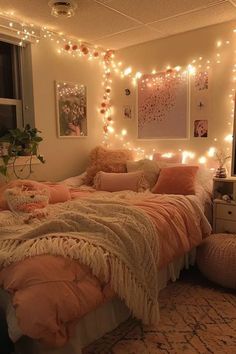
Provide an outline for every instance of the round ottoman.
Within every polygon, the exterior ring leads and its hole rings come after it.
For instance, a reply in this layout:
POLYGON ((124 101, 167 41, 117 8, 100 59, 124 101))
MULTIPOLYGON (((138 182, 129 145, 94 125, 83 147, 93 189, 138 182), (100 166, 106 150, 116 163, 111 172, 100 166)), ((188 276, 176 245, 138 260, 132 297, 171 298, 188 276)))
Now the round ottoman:
POLYGON ((205 239, 204 242, 197 248, 197 263, 200 270, 208 279, 222 286, 230 288, 236 289, 236 235, 230 234, 214 234, 205 239))

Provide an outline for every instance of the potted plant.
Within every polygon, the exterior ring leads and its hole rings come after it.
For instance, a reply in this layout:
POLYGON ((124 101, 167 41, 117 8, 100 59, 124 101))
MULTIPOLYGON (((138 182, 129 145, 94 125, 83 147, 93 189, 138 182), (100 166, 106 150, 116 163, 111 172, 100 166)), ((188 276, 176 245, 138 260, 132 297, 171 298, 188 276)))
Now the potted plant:
POLYGON ((221 150, 220 150, 215 153, 216 159, 219 165, 217 169, 216 168, 215 177, 218 178, 226 178, 227 176, 227 171, 225 165, 227 161, 227 160, 231 158, 231 156, 226 154, 225 151, 221 150))
POLYGON ((19 178, 16 171, 15 167, 15 163, 17 159, 21 156, 29 156, 29 161, 28 159, 27 165, 29 165, 29 176, 32 172, 32 159, 34 155, 42 163, 46 163, 42 155, 38 154, 38 149, 39 143, 44 139, 38 134, 42 133, 36 128, 31 128, 28 123, 23 130, 18 128, 11 130, 9 130, 7 134, 0 138, 0 143, 3 147, 0 151, 1 152, 0 159, 2 160, 0 166, 0 173, 5 176, 7 176, 8 168, 10 164, 13 168, 13 171, 16 177, 19 178))

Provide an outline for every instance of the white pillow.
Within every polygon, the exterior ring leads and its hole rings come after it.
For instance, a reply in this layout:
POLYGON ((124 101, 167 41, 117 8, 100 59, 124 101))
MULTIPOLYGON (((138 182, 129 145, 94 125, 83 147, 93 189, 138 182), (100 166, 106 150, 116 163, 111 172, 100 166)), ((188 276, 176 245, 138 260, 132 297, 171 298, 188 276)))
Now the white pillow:
POLYGON ((146 159, 141 159, 143 160, 135 161, 127 161, 126 164, 127 168, 127 172, 143 171, 144 172, 144 176, 147 182, 149 183, 150 189, 155 185, 158 178, 160 172, 160 168, 157 162, 152 160, 146 159))
POLYGON ((84 181, 87 174, 85 171, 84 173, 80 174, 80 175, 68 178, 65 180, 60 183, 66 184, 69 187, 79 187, 84 184, 84 181))

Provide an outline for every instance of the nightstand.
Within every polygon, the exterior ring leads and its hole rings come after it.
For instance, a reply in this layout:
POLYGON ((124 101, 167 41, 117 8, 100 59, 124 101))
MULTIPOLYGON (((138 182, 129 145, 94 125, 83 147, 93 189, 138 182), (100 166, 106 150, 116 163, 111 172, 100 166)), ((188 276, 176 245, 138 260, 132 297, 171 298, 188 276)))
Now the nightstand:
POLYGON ((213 233, 236 233, 236 178, 232 177, 230 178, 214 178, 213 187, 213 233), (222 199, 222 195, 227 195, 232 199, 228 202, 222 199))
POLYGON ((214 233, 236 233, 236 204, 235 202, 231 202, 229 203, 219 199, 214 199, 213 204, 213 229, 214 233))

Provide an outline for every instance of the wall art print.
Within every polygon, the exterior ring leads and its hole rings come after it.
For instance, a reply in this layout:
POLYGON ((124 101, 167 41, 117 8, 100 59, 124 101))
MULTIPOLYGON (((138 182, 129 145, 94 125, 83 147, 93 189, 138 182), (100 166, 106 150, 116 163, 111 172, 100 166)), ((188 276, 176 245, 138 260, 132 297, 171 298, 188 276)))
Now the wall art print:
POLYGON ((209 86, 209 75, 207 71, 203 71, 205 72, 197 72, 194 78, 194 82, 195 90, 200 91, 208 90, 209 86))
POLYGON ((87 106, 86 87, 83 85, 76 84, 64 82, 56 82, 56 97, 57 111, 58 133, 58 137, 83 137, 87 136, 87 106))
POLYGON ((123 118, 126 119, 132 119, 132 107, 130 105, 126 105, 124 106, 123 107, 123 118))
POLYGON ((188 94, 188 74, 178 74, 173 71, 168 71, 155 74, 143 75, 138 84, 138 138, 143 139, 185 139, 189 137, 188 94))
POLYGON ((202 137, 200 138, 208 137, 208 120, 195 120, 194 123, 194 137, 202 137))

